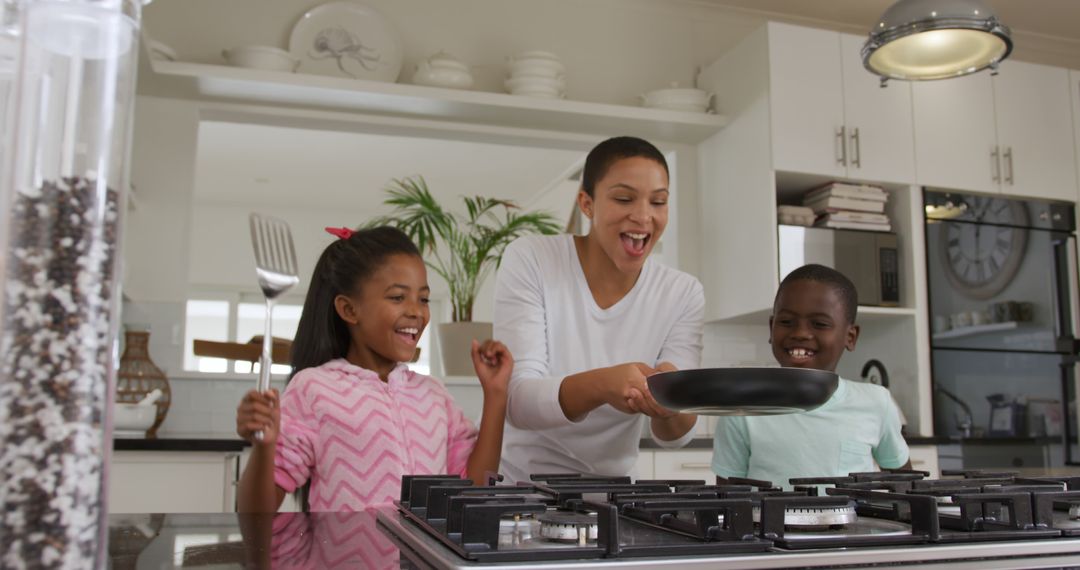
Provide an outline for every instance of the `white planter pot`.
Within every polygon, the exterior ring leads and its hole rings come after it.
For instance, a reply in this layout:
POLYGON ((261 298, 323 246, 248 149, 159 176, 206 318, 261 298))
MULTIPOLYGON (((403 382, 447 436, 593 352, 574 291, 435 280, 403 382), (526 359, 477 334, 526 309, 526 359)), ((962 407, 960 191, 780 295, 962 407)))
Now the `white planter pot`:
POLYGON ((471 357, 471 343, 474 338, 481 342, 492 337, 493 324, 484 322, 458 322, 456 323, 442 323, 437 326, 440 358, 442 363, 444 376, 474 376, 475 372, 471 357))

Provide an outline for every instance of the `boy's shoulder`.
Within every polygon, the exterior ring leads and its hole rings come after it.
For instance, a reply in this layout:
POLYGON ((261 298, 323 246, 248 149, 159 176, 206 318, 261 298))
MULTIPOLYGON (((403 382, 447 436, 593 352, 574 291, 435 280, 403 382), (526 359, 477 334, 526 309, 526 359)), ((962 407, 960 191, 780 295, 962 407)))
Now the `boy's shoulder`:
POLYGON ((847 405, 862 407, 886 407, 891 405, 891 397, 889 392, 885 387, 867 382, 854 381, 840 378, 840 382, 843 383, 845 390, 845 398, 847 405))

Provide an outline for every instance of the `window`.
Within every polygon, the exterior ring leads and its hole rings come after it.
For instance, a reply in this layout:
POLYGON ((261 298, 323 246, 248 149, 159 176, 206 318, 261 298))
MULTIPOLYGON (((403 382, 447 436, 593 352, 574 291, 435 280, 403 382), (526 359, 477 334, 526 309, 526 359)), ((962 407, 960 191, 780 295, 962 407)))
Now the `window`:
POLYGON ((188 300, 186 307, 185 345, 184 370, 211 373, 222 373, 228 371, 228 364, 225 359, 196 356, 193 351, 193 343, 195 339, 218 341, 229 341, 230 305, 228 301, 220 300, 188 300))
MULTIPOLYGON (((229 361, 225 359, 196 356, 193 350, 194 339, 227 342, 247 342, 254 336, 262 335, 265 320, 265 304, 258 295, 217 293, 201 293, 198 299, 187 300, 186 314, 184 370, 203 373, 223 373, 258 374, 259 364, 245 361, 229 361)), ((294 339, 302 311, 302 304, 280 302, 274 306, 272 335, 277 338, 294 339)), ((431 310, 433 320, 427 327, 418 344, 420 355, 417 362, 408 364, 410 369, 420 374, 430 374, 432 353, 430 339, 434 332, 435 320, 440 313, 438 304, 433 300, 431 310)), ((272 374, 289 374, 290 366, 283 364, 274 364, 271 369, 272 374)))
MULTIPOLYGON (((238 342, 245 342, 256 336, 261 336, 264 332, 266 307, 264 303, 252 303, 240 302, 237 307, 236 338, 238 342)), ((280 304, 275 306, 273 312, 272 335, 277 338, 294 339, 302 310, 302 305, 290 305, 280 304)), ((240 373, 259 372, 259 367, 258 363, 235 361, 233 371, 240 373)), ((271 374, 289 374, 291 367, 284 364, 274 364, 271 368, 271 374)))

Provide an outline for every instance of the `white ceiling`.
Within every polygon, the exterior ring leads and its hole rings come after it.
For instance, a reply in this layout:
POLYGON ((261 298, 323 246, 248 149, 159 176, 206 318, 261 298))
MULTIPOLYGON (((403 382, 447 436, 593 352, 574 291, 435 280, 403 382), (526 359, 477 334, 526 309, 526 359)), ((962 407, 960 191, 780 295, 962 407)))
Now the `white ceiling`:
MULTIPOLYGON (((860 26, 867 30, 895 0, 701 0, 706 3, 739 8, 756 12, 764 12, 860 26)), ((1005 24, 1015 31, 1080 41, 1080 0, 984 0, 1005 24)))
MULTIPOLYGON (((1013 32, 1015 59, 1069 67, 1075 67, 1080 58, 1080 0, 983 0, 1013 32)), ((895 0, 693 0, 699 3, 745 14, 834 28, 853 33, 865 33, 895 0)))
POLYGON ((423 175, 436 199, 457 201, 459 195, 481 195, 509 199, 528 207, 547 189, 555 186, 585 156, 579 151, 543 149, 510 145, 304 129, 221 122, 205 122, 200 125, 197 157, 196 202, 209 203, 312 208, 359 208, 372 213, 383 212, 384 188, 395 178, 423 175))

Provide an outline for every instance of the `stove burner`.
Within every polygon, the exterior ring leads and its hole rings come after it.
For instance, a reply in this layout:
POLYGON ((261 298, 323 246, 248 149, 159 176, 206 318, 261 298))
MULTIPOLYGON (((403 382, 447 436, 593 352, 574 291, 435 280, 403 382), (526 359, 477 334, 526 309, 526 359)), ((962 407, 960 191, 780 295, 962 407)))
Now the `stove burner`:
MULTIPOLYGON (((847 505, 838 507, 791 507, 785 508, 784 523, 785 527, 798 528, 805 530, 818 529, 833 529, 854 523, 858 520, 854 505, 847 505)), ((756 506, 753 509, 753 519, 755 523, 760 523, 760 508, 756 506)))
POLYGON ((540 524, 540 536, 546 539, 562 542, 575 542, 580 546, 584 546, 589 542, 596 542, 598 534, 598 526, 596 514, 557 512, 549 512, 536 517, 540 524))
POLYGON ((1080 504, 1074 504, 1069 507, 1068 515, 1071 520, 1080 520, 1080 504))

